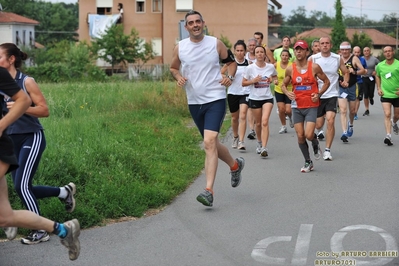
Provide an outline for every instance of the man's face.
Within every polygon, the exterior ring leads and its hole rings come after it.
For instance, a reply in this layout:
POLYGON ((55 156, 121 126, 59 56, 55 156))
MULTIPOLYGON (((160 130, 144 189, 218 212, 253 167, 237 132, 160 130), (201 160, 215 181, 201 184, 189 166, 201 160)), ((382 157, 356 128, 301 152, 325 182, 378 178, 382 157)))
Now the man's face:
POLYGON ((257 41, 257 45, 262 45, 262 42, 263 40, 260 35, 254 35, 254 37, 257 41))
POLYGON ((203 34, 203 29, 205 22, 201 20, 201 19, 200 15, 196 14, 191 15, 187 16, 187 23, 185 26, 186 29, 189 33, 191 38, 192 37, 197 37, 203 34))
POLYGON ((361 55, 361 49, 357 47, 356 46, 353 50, 353 54, 358 57, 362 56, 361 55))
POLYGON ((383 50, 384 57, 388 60, 391 60, 393 58, 394 54, 392 47, 385 47, 383 50))
POLYGON ((320 42, 318 41, 314 41, 316 42, 313 42, 312 50, 313 54, 316 54, 320 52, 321 51, 320 46, 320 42))
POLYGON ((252 54, 254 54, 254 51, 257 44, 255 41, 252 41, 248 43, 248 51, 252 54))
POLYGON ((324 53, 327 53, 331 51, 332 46, 331 42, 329 38, 321 38, 320 41, 320 51, 324 53))
POLYGON ((365 57, 366 55, 366 57, 370 56, 371 52, 370 48, 366 47, 363 49, 363 53, 365 57))
POLYGON ((289 47, 291 43, 289 38, 284 38, 282 42, 283 42, 283 47, 285 48, 289 48, 289 47))
POLYGON ((307 52, 308 51, 298 46, 294 49, 295 55, 295 56, 299 61, 305 58, 306 58, 307 52))

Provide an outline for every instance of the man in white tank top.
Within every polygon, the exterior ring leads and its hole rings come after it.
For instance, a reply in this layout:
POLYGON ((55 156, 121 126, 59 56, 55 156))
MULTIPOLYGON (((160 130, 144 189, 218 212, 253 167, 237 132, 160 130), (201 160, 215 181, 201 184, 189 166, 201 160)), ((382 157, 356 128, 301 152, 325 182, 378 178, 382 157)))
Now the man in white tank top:
MULTIPOLYGON (((321 97, 320 105, 318 111, 316 125, 317 136, 320 140, 324 138, 324 133, 322 129, 326 119, 327 121, 326 146, 323 155, 323 160, 332 160, 331 151, 331 147, 335 133, 335 120, 337 109, 337 101, 339 94, 339 79, 338 70, 340 69, 345 75, 345 80, 341 82, 341 86, 346 87, 348 86, 349 75, 343 61, 340 56, 332 52, 331 53, 332 44, 329 37, 322 37, 320 40, 320 46, 321 52, 311 55, 308 60, 316 63, 319 65, 330 81, 330 85, 326 92, 321 97)), ((322 87, 323 83, 320 79, 318 82, 319 89, 322 87)))
POLYGON ((237 64, 231 51, 227 49, 223 42, 211 36, 205 36, 204 31, 205 22, 199 12, 192 10, 185 15, 185 27, 189 34, 189 38, 183 39, 174 48, 170 70, 178 85, 185 88, 190 112, 197 127, 202 135, 204 144, 204 149, 206 154, 205 165, 206 185, 205 190, 197 196, 197 200, 205 206, 213 206, 213 189, 219 158, 230 166, 231 173, 231 183, 232 187, 237 187, 241 181, 241 172, 244 167, 245 162, 242 157, 235 159, 231 156, 228 149, 219 142, 218 136, 226 111, 226 86, 230 86, 234 77, 237 68, 237 64), (228 75, 226 76, 221 74, 220 61, 228 66, 228 75))

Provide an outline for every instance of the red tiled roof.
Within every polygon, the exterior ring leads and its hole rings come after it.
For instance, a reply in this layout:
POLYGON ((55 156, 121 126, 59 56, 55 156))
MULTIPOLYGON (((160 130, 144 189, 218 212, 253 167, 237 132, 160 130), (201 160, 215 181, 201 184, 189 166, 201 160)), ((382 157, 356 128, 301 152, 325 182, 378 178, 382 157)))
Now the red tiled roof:
POLYGON ((36 25, 40 23, 39 22, 35 20, 31 19, 18 15, 14 13, 8 12, 2 12, 1 10, 0 15, 0 24, 16 24, 32 24, 36 25))
MULTIPOLYGON (((355 33, 359 34, 364 33, 370 37, 373 43, 373 45, 381 46, 388 45, 396 45, 396 39, 390 36, 375 29, 361 29, 347 28, 346 30, 346 34, 349 39, 353 39, 352 38, 355 33)), ((295 39, 307 38, 311 37, 316 38, 326 36, 330 36, 332 29, 333 28, 314 28, 314 29, 307 31, 303 32, 292 38, 291 37, 291 42, 294 42, 295 39)))

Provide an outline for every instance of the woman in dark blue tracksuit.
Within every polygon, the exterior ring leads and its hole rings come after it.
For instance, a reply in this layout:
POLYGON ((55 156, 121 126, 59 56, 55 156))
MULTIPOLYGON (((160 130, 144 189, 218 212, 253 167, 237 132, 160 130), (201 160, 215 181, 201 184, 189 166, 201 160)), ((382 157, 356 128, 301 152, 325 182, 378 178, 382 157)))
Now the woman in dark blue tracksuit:
MULTIPOLYGON (((32 181, 40 161, 43 152, 46 146, 46 141, 42 126, 37 118, 49 116, 49 110, 43 95, 34 79, 19 71, 22 61, 27 59, 27 54, 23 52, 13 43, 4 43, 0 45, 0 66, 6 68, 17 83, 31 98, 32 104, 23 116, 7 128, 7 133, 14 142, 15 153, 18 159, 19 168, 11 172, 15 189, 20 198, 27 209, 39 215, 40 211, 37 199, 48 197, 58 197, 65 205, 66 211, 71 212, 75 209, 75 201, 74 196, 76 189, 74 182, 62 187, 38 186, 32 186, 32 181)), ((34 244, 50 240, 47 232, 43 231, 33 231, 26 237, 21 239, 22 244, 34 244)), ((6 112, 13 107, 14 102, 8 101, 6 107, 3 111, 6 112)))

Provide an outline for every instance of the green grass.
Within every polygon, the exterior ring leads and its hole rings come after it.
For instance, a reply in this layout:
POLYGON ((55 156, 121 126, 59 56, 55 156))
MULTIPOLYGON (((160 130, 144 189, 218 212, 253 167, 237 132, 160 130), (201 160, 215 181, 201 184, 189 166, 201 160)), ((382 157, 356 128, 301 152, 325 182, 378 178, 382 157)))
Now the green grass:
MULTIPOLYGON (((40 84, 50 109, 50 117, 41 119, 47 140, 47 146, 34 180, 34 184, 60 186, 73 182, 77 185, 77 207, 72 214, 66 213, 61 202, 55 198, 43 199, 39 201, 42 215, 54 220, 63 221, 73 217, 79 219, 83 228, 102 224, 104 220, 130 216, 141 217, 149 208, 160 208, 168 204, 190 184, 201 172, 204 162, 204 153, 200 148, 201 139, 196 127, 190 126, 192 122, 186 103, 186 97, 184 91, 173 83, 149 82, 143 83, 118 82, 114 83, 90 83, 40 84)), ((16 195, 8 175, 10 201, 15 209, 23 209, 20 200, 16 195)))

